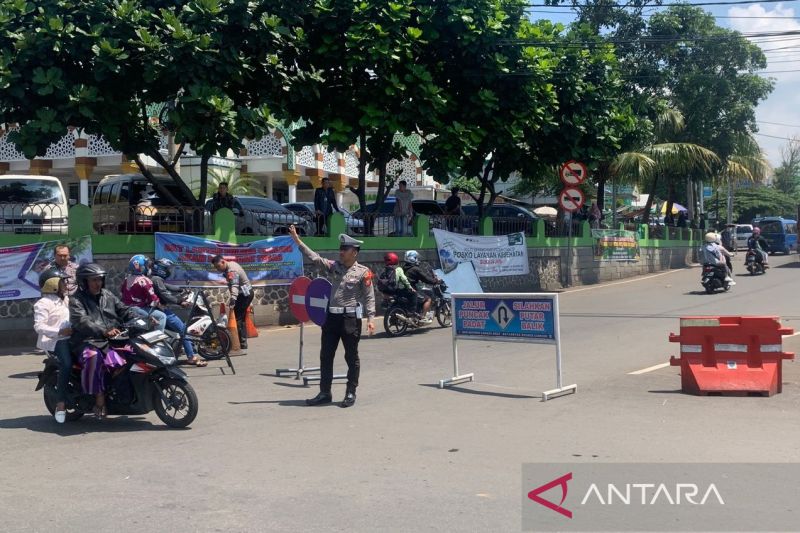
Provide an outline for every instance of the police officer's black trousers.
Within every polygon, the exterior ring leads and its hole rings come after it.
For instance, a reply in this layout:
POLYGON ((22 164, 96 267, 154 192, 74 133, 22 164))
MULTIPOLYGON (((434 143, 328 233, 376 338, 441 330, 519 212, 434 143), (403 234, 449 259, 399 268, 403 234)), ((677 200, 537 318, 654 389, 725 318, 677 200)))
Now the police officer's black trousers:
POLYGON ((333 364, 335 355, 340 339, 345 349, 345 359, 348 365, 347 380, 347 391, 355 392, 358 383, 360 371, 360 360, 358 354, 358 346, 361 334, 362 320, 355 317, 329 313, 322 328, 320 359, 321 378, 320 383, 320 392, 330 393, 333 376, 333 364))
POLYGON ((235 302, 233 309, 236 318, 238 335, 243 348, 247 345, 247 337, 246 318, 249 307, 253 300, 254 296, 253 290, 252 288, 248 296, 241 295, 240 293, 235 302))

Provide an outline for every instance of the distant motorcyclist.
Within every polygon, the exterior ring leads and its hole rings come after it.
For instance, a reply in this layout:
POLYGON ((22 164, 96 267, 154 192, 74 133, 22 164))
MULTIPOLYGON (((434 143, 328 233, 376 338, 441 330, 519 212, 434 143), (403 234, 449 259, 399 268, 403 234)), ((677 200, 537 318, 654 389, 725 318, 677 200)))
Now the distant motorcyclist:
POLYGON ((755 250, 757 261, 763 263, 764 268, 769 268, 768 261, 768 256, 769 246, 767 241, 761 234, 761 230, 758 226, 753 229, 752 235, 748 238, 747 243, 748 250, 755 250))
POLYGON ((121 286, 120 292, 122 301, 137 310, 142 318, 153 317, 158 323, 158 328, 162 331, 166 328, 167 318, 166 314, 159 309, 161 303, 153 288, 153 282, 146 276, 149 263, 148 257, 138 253, 130 258, 126 276, 121 286))
POLYGON ((399 264, 399 257, 393 252, 387 252, 384 256, 384 260, 385 268, 379 275, 377 279, 377 288, 384 294, 397 296, 398 298, 416 305, 417 295, 403 269, 399 264))
POLYGON ((150 268, 150 279, 155 293, 164 307, 163 311, 166 315, 166 328, 176 332, 184 337, 182 343, 189 364, 201 367, 207 366, 207 362, 195 356, 193 343, 185 337, 186 324, 173 311, 165 306, 172 304, 187 308, 192 304, 181 297, 183 292, 180 287, 166 283, 166 279, 171 276, 174 263, 170 259, 162 258, 155 261, 150 268))
MULTIPOLYGON (((722 242, 720 234, 717 234, 717 238, 716 243, 719 248, 721 254, 722 254, 726 264, 727 272, 728 276, 733 277, 732 255, 722 242)), ((733 281, 732 284, 736 284, 733 281)))
POLYGON ((422 300, 422 307, 423 321, 427 323, 433 322, 430 311, 432 301, 430 296, 420 291, 419 284, 424 283, 435 285, 441 282, 430 269, 420 263, 418 251, 410 250, 405 253, 405 261, 403 266, 404 272, 418 296, 418 300, 422 300))
POLYGON ((701 249, 701 256, 700 258, 703 265, 710 265, 716 267, 723 267, 725 274, 725 281, 735 285, 735 283, 728 273, 722 246, 716 243, 718 238, 716 232, 708 232, 705 236, 705 244, 701 249))
POLYGON ((69 299, 70 322, 73 329, 69 344, 78 355, 82 366, 81 380, 83 391, 96 396, 95 415, 101 418, 105 416, 105 394, 108 372, 124 366, 125 361, 115 350, 110 348, 108 340, 121 334, 122 323, 134 320, 140 316, 137 310, 122 303, 122 301, 104 287, 107 273, 103 267, 95 263, 89 263, 79 267, 76 272, 77 293, 69 299))

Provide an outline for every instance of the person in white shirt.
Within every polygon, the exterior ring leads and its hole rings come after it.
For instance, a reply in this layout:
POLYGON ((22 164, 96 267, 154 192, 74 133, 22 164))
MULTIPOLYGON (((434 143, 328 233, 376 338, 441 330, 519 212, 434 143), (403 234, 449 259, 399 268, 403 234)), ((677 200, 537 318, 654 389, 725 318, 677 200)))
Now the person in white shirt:
POLYGON ((39 284, 42 296, 34 305, 34 329, 38 335, 36 347, 45 351, 54 353, 60 364, 57 382, 57 402, 54 415, 57 423, 64 423, 66 418, 66 395, 72 363, 69 342, 69 338, 72 332, 69 320, 69 303, 68 288, 66 282, 68 275, 55 268, 49 268, 42 273, 39 278, 39 284))

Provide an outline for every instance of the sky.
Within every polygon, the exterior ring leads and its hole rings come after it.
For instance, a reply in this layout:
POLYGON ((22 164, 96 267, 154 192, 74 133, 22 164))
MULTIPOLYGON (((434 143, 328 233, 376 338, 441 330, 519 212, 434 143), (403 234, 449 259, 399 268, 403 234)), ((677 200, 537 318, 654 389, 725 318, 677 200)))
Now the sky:
MULTIPOLYGON (((772 79, 775 83, 773 91, 756 109, 758 132, 755 137, 772 165, 776 168, 781 162, 781 149, 787 145, 790 138, 800 137, 800 54, 800 34, 796 37, 785 37, 755 38, 751 40, 765 51, 768 63, 763 75, 772 79)), ((699 6, 716 17, 717 25, 746 33, 761 32, 800 31, 800 0, 793 0, 776 3, 755 2, 720 6, 699 6)), ((569 10, 541 7, 531 13, 532 20, 546 18, 558 22, 568 23, 574 18, 569 10)), ((707 0, 687 0, 689 4, 707 0)), ((663 4, 674 3, 669 0, 663 4)))

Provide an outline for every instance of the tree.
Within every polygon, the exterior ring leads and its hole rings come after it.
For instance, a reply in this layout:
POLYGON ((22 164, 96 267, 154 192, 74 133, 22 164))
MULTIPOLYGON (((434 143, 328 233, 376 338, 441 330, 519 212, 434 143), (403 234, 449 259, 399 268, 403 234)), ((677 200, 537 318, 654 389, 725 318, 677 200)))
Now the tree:
MULTIPOLYGON (((738 223, 751 223, 755 217, 774 216, 781 216, 791 218, 795 218, 798 201, 798 196, 788 196, 774 188, 761 185, 757 185, 752 187, 738 189, 733 202, 733 220, 738 223)), ((710 210, 719 213, 725 210, 724 200, 710 202, 710 210)))
POLYGON ((176 204, 201 205, 206 198, 209 157, 238 152, 242 139, 266 135, 270 120, 269 105, 282 93, 289 77, 297 79, 294 45, 302 2, 275 0, 254 4, 240 0, 191 0, 174 5, 160 0, 123 0, 119 2, 47 0, 35 3, 3 2, 0 6, 0 37, 5 44, 0 59, 0 122, 19 123, 20 129, 11 138, 29 158, 43 153, 70 125, 105 138, 114 148, 134 159, 144 175, 163 196, 176 204), (190 147, 202 159, 198 199, 178 174, 176 164, 181 154, 190 147), (173 178, 181 194, 178 199, 153 179, 146 157, 173 178), (160 149, 161 135, 172 134, 179 149, 167 156, 160 149))
MULTIPOLYGON (((263 197, 265 195, 260 182, 247 174, 242 174, 240 170, 235 168, 231 168, 223 170, 215 169, 209 171, 208 182, 208 190, 215 191, 219 186, 219 184, 224 182, 228 184, 228 193, 234 196, 256 196, 263 197)), ((196 194, 200 194, 198 188, 196 194)))
POLYGON ((772 183, 773 187, 782 192, 789 195, 797 194, 800 183, 800 137, 795 137, 781 149, 782 163, 775 169, 772 183))

